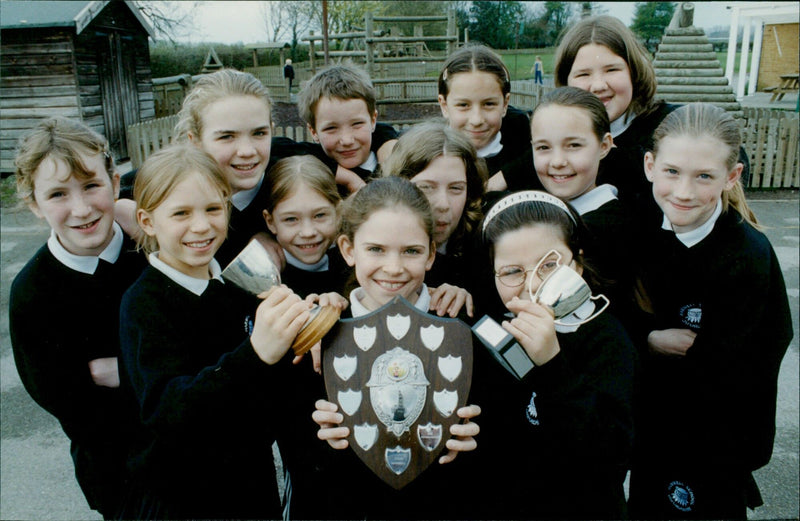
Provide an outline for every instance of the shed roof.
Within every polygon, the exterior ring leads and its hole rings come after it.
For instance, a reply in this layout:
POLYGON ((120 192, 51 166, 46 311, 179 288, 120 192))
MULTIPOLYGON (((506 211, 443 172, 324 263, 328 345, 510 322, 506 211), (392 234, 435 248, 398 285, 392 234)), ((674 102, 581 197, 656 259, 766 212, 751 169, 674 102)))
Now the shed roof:
MULTIPOLYGON (((103 1, 32 1, 15 1, 3 0, 0 4, 0 28, 5 29, 18 29, 44 27, 74 27, 79 35, 103 9, 111 2, 107 0, 103 1)), ((127 1, 123 2, 137 19, 149 36, 154 37, 154 32, 151 26, 139 11, 134 2, 127 1)))

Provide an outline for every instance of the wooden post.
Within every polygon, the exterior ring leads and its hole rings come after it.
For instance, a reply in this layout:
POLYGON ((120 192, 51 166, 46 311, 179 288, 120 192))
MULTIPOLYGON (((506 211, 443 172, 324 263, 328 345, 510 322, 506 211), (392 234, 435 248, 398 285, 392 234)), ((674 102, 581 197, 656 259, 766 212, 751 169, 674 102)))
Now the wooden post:
POLYGON ((327 0, 322 0, 322 19, 323 43, 324 63, 325 67, 329 65, 329 52, 328 29, 328 19, 327 0))
POLYGON ((258 49, 254 48, 252 50, 253 68, 258 67, 258 63, 257 50, 258 49))
POLYGON ((373 28, 373 14, 371 11, 366 13, 365 18, 365 39, 366 61, 366 68, 367 72, 371 77, 374 73, 373 69, 374 65, 374 60, 373 53, 374 45, 371 41, 374 33, 373 28))
MULTIPOLYGON (((316 73, 315 60, 315 55, 314 40, 309 38, 309 53, 310 67, 312 75, 316 73)), ((314 37, 314 32, 312 29, 310 32, 310 36, 314 37)))
MULTIPOLYGON (((454 9, 450 8, 447 12, 447 36, 454 37, 457 39, 457 29, 456 24, 455 13, 454 9)), ((447 40, 446 47, 448 55, 455 51, 457 47, 457 41, 447 40)), ((468 36, 468 29, 465 29, 465 41, 468 36)))

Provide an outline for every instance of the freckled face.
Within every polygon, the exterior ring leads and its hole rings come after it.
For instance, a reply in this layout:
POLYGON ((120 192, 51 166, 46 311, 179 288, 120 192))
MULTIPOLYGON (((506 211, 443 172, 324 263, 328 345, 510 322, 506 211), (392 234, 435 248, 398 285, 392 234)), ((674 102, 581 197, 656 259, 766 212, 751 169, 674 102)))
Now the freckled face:
POLYGON ((113 238, 114 206, 115 199, 119 192, 119 173, 111 177, 107 173, 103 154, 82 154, 78 157, 91 177, 84 179, 80 178, 71 172, 65 161, 48 157, 42 161, 33 175, 33 202, 28 205, 35 215, 45 220, 55 233, 61 245, 72 254, 84 256, 97 256, 106 248, 113 238))
POLYGON ((365 101, 361 99, 354 99, 344 100, 337 98, 323 97, 318 102, 315 110, 316 128, 309 127, 312 135, 321 145, 326 155, 336 160, 337 164, 345 168, 352 169, 366 162, 370 154, 372 135, 377 120, 377 111, 370 115, 365 101))
POLYGON ((506 114, 510 95, 503 95, 499 79, 493 74, 479 71, 457 73, 451 77, 447 98, 439 95, 438 99, 443 116, 447 119, 450 126, 466 135, 478 150, 490 144, 502 127, 502 119, 506 114))
POLYGON ((632 100, 633 90, 630 69, 623 58, 615 54, 606 46, 595 44, 587 44, 580 48, 575 58, 567 80, 568 85, 583 89, 592 93, 599 97, 606 107, 611 122, 615 121, 626 112, 632 100))

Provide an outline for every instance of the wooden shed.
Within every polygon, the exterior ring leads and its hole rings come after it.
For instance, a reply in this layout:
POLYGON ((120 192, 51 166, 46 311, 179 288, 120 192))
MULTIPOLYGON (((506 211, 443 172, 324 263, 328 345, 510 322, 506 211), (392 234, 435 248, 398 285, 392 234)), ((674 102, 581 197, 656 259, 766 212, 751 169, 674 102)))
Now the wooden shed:
POLYGON ((80 120, 108 138, 115 159, 127 159, 126 126, 155 116, 148 39, 154 35, 152 28, 139 12, 134 2, 120 1, 4 1, 0 2, 0 165, 2 172, 13 171, 14 150, 19 137, 43 118, 58 115, 80 120))

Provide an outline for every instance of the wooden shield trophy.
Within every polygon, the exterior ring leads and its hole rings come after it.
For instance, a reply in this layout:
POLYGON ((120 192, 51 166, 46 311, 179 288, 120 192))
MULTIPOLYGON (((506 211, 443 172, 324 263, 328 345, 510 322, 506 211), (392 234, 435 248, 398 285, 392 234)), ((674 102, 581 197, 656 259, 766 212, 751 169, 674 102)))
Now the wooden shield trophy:
POLYGON ((324 350, 323 373, 329 401, 337 404, 344 417, 343 425, 350 428, 349 445, 371 470, 395 489, 400 489, 417 477, 436 459, 450 437, 449 427, 458 422, 457 409, 465 405, 472 378, 472 335, 469 326, 457 319, 442 318, 422 312, 401 297, 396 297, 378 310, 358 318, 340 320, 331 340, 324 350))

